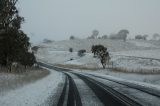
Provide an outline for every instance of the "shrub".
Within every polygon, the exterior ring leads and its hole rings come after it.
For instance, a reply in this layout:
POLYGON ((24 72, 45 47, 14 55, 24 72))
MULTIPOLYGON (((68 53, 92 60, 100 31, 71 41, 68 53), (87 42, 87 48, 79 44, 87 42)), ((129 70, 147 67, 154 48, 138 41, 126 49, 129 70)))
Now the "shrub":
POLYGON ((135 38, 136 39, 147 40, 148 35, 142 35, 144 36, 140 35, 136 35, 135 38))
POLYGON ((108 51, 107 50, 107 48, 102 45, 93 45, 91 49, 92 53, 94 53, 94 58, 97 54, 98 57, 99 53, 104 52, 108 51))
POLYGON ((70 40, 74 40, 76 38, 73 36, 74 35, 70 36, 70 40))
POLYGON ((44 39, 43 42, 44 43, 52 43, 53 41, 48 39, 44 39))
POLYGON ((78 51, 78 56, 82 57, 83 56, 84 56, 86 52, 87 51, 83 49, 78 51))
POLYGON ((73 48, 69 48, 69 52, 73 52, 73 48))

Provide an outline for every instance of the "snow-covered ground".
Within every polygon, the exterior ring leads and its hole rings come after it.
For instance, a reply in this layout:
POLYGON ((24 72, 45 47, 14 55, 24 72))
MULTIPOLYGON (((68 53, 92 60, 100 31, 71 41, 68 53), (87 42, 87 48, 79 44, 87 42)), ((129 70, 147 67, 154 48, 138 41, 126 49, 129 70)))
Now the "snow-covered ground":
POLYGON ((51 73, 47 70, 43 69, 38 68, 40 69, 29 69, 25 72, 21 73, 12 73, 0 72, 0 94, 6 93, 10 90, 13 90, 23 86, 24 85, 34 82, 45 77, 51 73))
POLYGON ((115 72, 112 71, 108 69, 106 70, 102 69, 97 71, 89 70, 85 70, 77 69, 75 70, 74 68, 75 71, 89 73, 89 74, 93 74, 101 76, 106 76, 106 75, 116 80, 120 80, 120 79, 124 81, 129 81, 134 82, 135 80, 135 83, 142 82, 145 84, 148 83, 152 85, 155 84, 153 85, 157 85, 159 86, 155 86, 160 89, 160 76, 158 73, 157 75, 153 74, 154 75, 150 74, 142 74, 132 73, 131 75, 131 73, 115 72))
POLYGON ((127 69, 127 70, 136 72, 140 70, 144 70, 149 71, 151 70, 156 72, 160 70, 160 61, 156 60, 145 59, 129 57, 124 57, 127 56, 133 56, 149 58, 160 59, 160 55, 158 55, 160 51, 160 45, 159 41, 155 41, 151 40, 150 41, 140 40, 128 40, 124 42, 120 40, 100 39, 78 39, 74 40, 53 41, 52 43, 41 43, 37 46, 41 47, 38 51, 37 58, 46 62, 53 63, 51 64, 59 63, 57 64, 74 65, 78 65, 82 67, 96 68, 102 68, 102 67, 99 60, 95 58, 92 57, 91 51, 91 47, 92 45, 101 44, 108 48, 109 53, 112 55, 111 61, 113 62, 114 67, 117 67, 123 69, 127 69), (77 51, 81 49, 85 49, 88 53, 84 57, 80 58, 77 55, 77 51), (69 48, 73 48, 73 53, 69 53, 69 48), (70 59, 74 59, 71 62, 70 59))
MULTIPOLYGON (((36 55, 37 59, 43 61, 47 63, 55 64, 72 65, 76 65, 76 67, 82 68, 82 67, 95 69, 97 70, 77 70, 82 71, 98 75, 104 75, 112 76, 117 79, 126 81, 127 80, 143 82, 153 84, 160 85, 160 74, 137 74, 142 69, 146 69, 144 70, 151 71, 157 69, 157 73, 159 73, 160 65, 160 61, 156 60, 145 59, 130 57, 125 56, 133 56, 151 58, 160 59, 160 55, 158 55, 160 51, 160 43, 151 41, 131 40, 125 42, 118 40, 104 40, 98 39, 96 40, 73 40, 57 41, 47 44, 41 43, 37 45, 41 47, 36 55), (136 69, 137 73, 131 73, 117 72, 107 69, 103 70, 98 58, 93 58, 93 54, 91 54, 90 50, 92 45, 96 45, 97 44, 101 44, 107 47, 111 55, 111 59, 114 67, 123 68, 127 71, 136 69), (82 57, 77 56, 77 51, 81 49, 86 49, 87 51, 86 55, 82 57), (74 52, 70 53, 68 48, 73 48, 74 52)), ((34 106, 38 105, 42 106, 51 105, 55 105, 61 92, 62 86, 64 82, 64 78, 62 74, 52 70, 50 70, 51 73, 46 77, 37 81, 9 91, 7 93, 3 92, 2 94, 0 91, 0 106, 34 106)), ((14 76, 10 75, 6 78, 14 79, 14 76)), ((4 77, 0 77, 2 80, 4 77)))
POLYGON ((24 86, 17 89, 8 91, 8 93, 6 93, 0 94, 0 106, 44 106, 56 104, 57 102, 58 97, 60 93, 58 95, 58 92, 61 92, 61 89, 57 89, 60 87, 61 88, 64 79, 63 78, 62 74, 58 72, 51 70, 51 74, 44 78, 33 83, 32 83, 25 85, 24 86))
POLYGON ((155 45, 151 43, 147 42, 144 40, 130 40, 132 41, 127 41, 138 47, 147 47, 152 48, 150 47, 155 48, 160 48, 155 45))
POLYGON ((39 50, 38 53, 39 54, 36 54, 37 59, 39 60, 43 60, 44 62, 48 62, 53 64, 56 63, 61 63, 65 61, 68 61, 72 58, 78 58, 77 53, 77 52, 70 53, 69 51, 56 51, 49 48, 43 48, 39 50))
POLYGON ((124 70, 127 72, 134 72, 134 73, 130 73, 116 72, 109 71, 111 76, 119 77, 131 80, 135 80, 143 82, 147 82, 151 83, 154 82, 154 84, 159 84, 159 80, 158 78, 160 75, 142 75, 143 72, 144 73, 160 73, 160 61, 158 60, 144 59, 140 58, 128 57, 125 56, 131 56, 142 57, 147 58, 160 59, 160 55, 158 55, 160 51, 160 43, 157 42, 159 41, 154 41, 134 40, 129 40, 125 42, 118 40, 104 40, 100 39, 92 40, 86 40, 82 39, 84 40, 74 40, 56 41, 52 43, 48 44, 43 43, 39 44, 40 48, 37 55, 38 58, 50 63, 55 64, 55 63, 62 64, 66 66, 74 66, 83 69, 81 68, 86 68, 97 69, 97 72, 101 72, 101 74, 107 74, 109 73, 105 73, 108 72, 107 70, 101 71, 102 67, 98 58, 93 58, 93 55, 90 50, 92 45, 101 44, 107 47, 111 55, 111 60, 113 63, 113 67, 117 68, 120 71, 124 70), (83 57, 79 58, 77 55, 77 51, 81 49, 86 49, 87 51, 86 55, 83 57), (73 53, 68 52, 69 48, 73 48, 73 53), (141 73, 141 74, 133 74, 135 73, 141 73), (74 60, 69 60, 72 58, 74 60))
POLYGON ((160 59, 160 55, 158 54, 160 51, 160 49, 151 49, 147 50, 136 50, 124 51, 116 52, 112 52, 112 54, 117 55, 131 56, 141 57, 150 58, 156 59, 160 59))
MULTIPOLYGON (((120 56, 113 54, 112 54, 111 58, 111 62, 113 62, 113 67, 117 69, 118 68, 122 70, 129 71, 127 72, 146 73, 160 73, 160 61, 158 60, 154 60, 139 58, 132 57, 120 56)), ((60 53, 59 51, 58 55, 56 50, 52 55, 47 55, 45 59, 42 60, 46 60, 44 61, 48 62, 62 64, 67 66, 71 66, 71 65, 76 67, 79 66, 79 68, 88 68, 97 69, 102 68, 102 66, 99 59, 97 58, 93 58, 93 54, 89 53, 86 53, 86 55, 82 57, 81 58, 77 56, 77 53, 72 53, 66 52, 60 53), (71 57, 74 60, 70 60, 71 57), (51 60, 49 59, 54 58, 51 60), (47 57, 48 56, 50 57, 47 57)), ((151 59, 152 58, 152 54, 150 53, 148 56, 148 58, 150 54, 151 59)), ((111 68, 111 65, 110 66, 111 68)))
POLYGON ((113 59, 113 67, 118 68, 124 69, 125 71, 125 69, 129 71, 127 72, 140 72, 144 73, 142 72, 147 73, 160 73, 160 61, 158 60, 145 59, 132 57, 120 56, 114 56, 113 59))

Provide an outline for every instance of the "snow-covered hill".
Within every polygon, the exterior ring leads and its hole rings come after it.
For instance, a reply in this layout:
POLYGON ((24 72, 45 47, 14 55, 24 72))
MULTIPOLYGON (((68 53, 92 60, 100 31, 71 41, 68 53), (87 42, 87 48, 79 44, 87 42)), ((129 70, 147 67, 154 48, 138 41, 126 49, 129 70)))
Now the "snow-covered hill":
POLYGON ((121 41, 123 40, 115 40, 105 39, 107 40, 101 39, 81 39, 77 40, 77 39, 75 40, 69 40, 59 41, 55 41, 51 43, 40 43, 39 46, 44 47, 50 48, 50 50, 61 51, 67 51, 70 49, 68 48, 73 48, 74 51, 77 51, 81 49, 86 49, 88 53, 89 51, 90 53, 91 47, 92 45, 101 44, 108 48, 108 49, 110 52, 121 51, 134 50, 151 49, 160 49, 160 43, 154 43, 159 41, 150 41, 134 40, 129 40, 126 42, 121 41))
POLYGON ((156 41, 133 40, 129 40, 126 42, 121 41, 123 40, 112 40, 106 39, 108 40, 98 39, 91 39, 89 40, 83 39, 79 40, 71 40, 59 41, 55 41, 51 43, 40 43, 39 46, 41 47, 38 52, 37 57, 37 58, 46 62, 49 62, 53 64, 59 64, 64 65, 75 68, 85 68, 98 69, 102 68, 99 59, 95 58, 93 58, 93 55, 90 50, 92 45, 101 44, 108 48, 109 53, 110 51, 111 57, 111 62, 113 62, 113 66, 122 70, 125 70, 130 72, 134 72, 145 71, 145 73, 150 73, 151 70, 155 72, 155 73, 159 73, 160 67, 160 61, 156 60, 147 59, 130 57, 125 57, 127 56, 131 56, 142 57, 147 58, 160 59, 160 55, 157 54, 160 52, 160 47, 159 43, 156 43, 156 41), (81 49, 86 49, 88 53, 83 57, 81 57, 77 56, 77 51, 81 49), (68 48, 73 48, 74 52, 70 53, 68 48))
POLYGON ((118 40, 103 40, 99 39, 93 40, 73 40, 57 41, 53 41, 55 42, 49 44, 41 43, 38 45, 42 48, 38 49, 37 58, 50 63, 55 64, 62 67, 69 68, 74 68, 81 71, 86 71, 92 73, 100 73, 104 75, 106 74, 109 75, 116 77, 122 78, 124 79, 137 81, 150 83, 159 85, 160 77, 159 78, 160 68, 160 61, 156 60, 146 59, 141 58, 127 57, 129 56, 142 57, 147 58, 160 59, 160 54, 159 56, 160 48, 160 42, 156 41, 131 40, 129 40, 125 42, 118 40), (93 58, 93 55, 90 50, 92 45, 96 45, 97 44, 101 44, 107 47, 111 55, 111 62, 113 62, 114 71, 109 69, 102 69, 102 66, 99 59, 97 58, 93 58), (87 51, 86 55, 82 57, 77 56, 77 51, 81 49, 86 49, 87 51), (74 52, 70 53, 68 48, 73 48, 74 52))

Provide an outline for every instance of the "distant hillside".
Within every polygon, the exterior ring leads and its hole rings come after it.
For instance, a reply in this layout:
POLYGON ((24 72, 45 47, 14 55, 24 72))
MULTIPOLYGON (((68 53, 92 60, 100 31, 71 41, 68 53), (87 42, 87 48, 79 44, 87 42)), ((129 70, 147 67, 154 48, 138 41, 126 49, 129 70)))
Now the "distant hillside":
POLYGON ((73 48, 74 51, 77 51, 81 49, 86 49, 88 53, 89 51, 90 53, 91 47, 92 45, 101 44, 107 47, 109 51, 114 52, 120 51, 137 50, 152 49, 156 49, 160 48, 160 43, 157 41, 152 41, 136 40, 129 40, 126 42, 121 41, 123 40, 114 40, 106 39, 108 40, 100 39, 82 39, 78 40, 69 40, 57 41, 47 44, 49 43, 41 43, 40 46, 42 47, 46 47, 51 49, 52 50, 63 51, 67 51, 70 49, 68 48, 73 48))

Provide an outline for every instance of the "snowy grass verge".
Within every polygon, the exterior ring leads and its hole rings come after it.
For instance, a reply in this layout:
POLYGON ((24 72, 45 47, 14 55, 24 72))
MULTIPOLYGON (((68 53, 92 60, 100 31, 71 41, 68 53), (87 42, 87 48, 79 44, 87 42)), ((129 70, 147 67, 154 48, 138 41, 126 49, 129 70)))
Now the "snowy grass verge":
POLYGON ((62 73, 57 72, 52 70, 48 70, 50 71, 50 74, 42 79, 36 81, 36 82, 28 84, 18 89, 12 90, 7 93, 3 95, 0 95, 0 106, 56 106, 57 100, 59 98, 57 92, 58 92, 62 91, 58 88, 61 88, 63 85, 63 77, 62 73), (50 96, 52 98, 49 100, 50 96))
POLYGON ((10 90, 13 90, 19 88, 17 87, 21 87, 29 83, 31 83, 43 78, 51 73, 49 71, 45 69, 40 68, 38 69, 34 69, 19 73, 10 73, 0 72, 0 94, 2 94, 10 90))
MULTIPOLYGON (((157 90, 158 91, 160 91, 160 87, 159 84, 155 84, 154 81, 155 80, 154 77, 159 77, 159 75, 155 76, 154 75, 152 76, 144 76, 141 75, 137 76, 136 74, 131 76, 131 74, 125 74, 117 73, 120 75, 112 75, 111 73, 107 72, 107 74, 103 74, 105 73, 103 71, 105 70, 101 70, 101 72, 94 72, 94 73, 91 71, 84 72, 79 70, 75 70, 78 72, 81 72, 86 73, 97 76, 102 76, 100 77, 106 78, 111 80, 120 82, 121 84, 121 82, 127 84, 134 84, 140 86, 142 86, 157 90), (144 79, 146 77, 146 78, 148 77, 148 81, 149 82, 145 82, 144 79), (134 77, 134 79, 130 79, 132 78, 134 77), (149 78, 150 77, 150 80, 149 78)), ((158 80, 159 82, 159 79, 158 80)))

